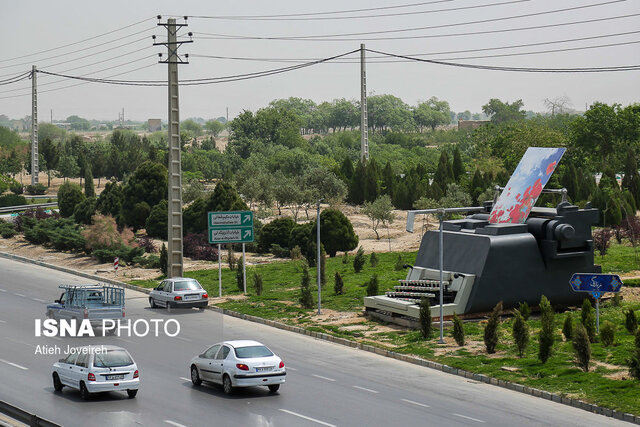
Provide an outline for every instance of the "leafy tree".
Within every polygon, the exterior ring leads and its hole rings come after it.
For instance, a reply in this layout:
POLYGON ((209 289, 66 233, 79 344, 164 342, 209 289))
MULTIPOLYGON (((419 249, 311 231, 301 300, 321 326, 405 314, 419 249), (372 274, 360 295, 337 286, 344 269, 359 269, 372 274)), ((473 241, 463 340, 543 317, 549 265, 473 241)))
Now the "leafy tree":
MULTIPOLYGON (((349 219, 340 211, 336 209, 326 209, 320 213, 320 234, 321 242, 330 257, 334 257, 338 251, 349 251, 355 249, 358 243, 358 237, 355 233, 352 225, 349 219)), ((316 226, 314 223, 313 233, 316 234, 316 226)))
POLYGON ((368 123, 374 133, 377 130, 384 131, 390 128, 397 130, 409 129, 414 127, 414 123, 411 111, 408 105, 404 103, 401 99, 391 95, 379 95, 369 96, 367 100, 368 123))
POLYGON ((60 213, 62 217, 70 217, 73 213, 77 205, 85 199, 85 195, 83 194, 80 185, 69 182, 66 182, 61 185, 58 191, 58 205, 60 213))
POLYGON ((361 247, 359 247, 354 258, 353 265, 355 273, 359 273, 362 269, 363 268, 366 261, 364 254, 364 249, 361 247))
POLYGON ((540 302, 541 322, 541 328, 539 336, 539 349, 538 356, 542 363, 545 363, 551 355, 555 338, 554 333, 554 321, 555 313, 548 299, 543 295, 540 302))
POLYGON ((413 111, 413 119, 415 123, 420 130, 424 127, 430 127, 433 132, 438 125, 444 125, 450 123, 450 110, 448 102, 439 100, 435 97, 432 97, 428 100, 419 104, 413 111))
POLYGON ((290 247, 289 243, 291 232, 295 225, 295 221, 288 217, 277 218, 262 227, 258 241, 258 249, 262 252, 268 252, 271 247, 271 245, 276 244, 282 247, 290 247))
POLYGON ((452 335, 458 346, 464 346, 465 342, 465 334, 463 322, 457 315, 458 314, 454 313, 453 320, 452 319, 453 325, 452 335))
POLYGON ((519 99, 512 103, 503 102, 495 98, 491 98, 488 103, 482 106, 482 109, 484 113, 491 117, 491 122, 497 124, 512 121, 524 120, 525 116, 525 111, 521 110, 523 106, 523 101, 519 99))
POLYGON ((123 189, 123 194, 122 213, 126 224, 136 229, 143 227, 152 207, 167 198, 167 181, 168 179, 167 170, 163 165, 147 161, 139 166, 127 182, 123 189))
POLYGON ((207 132, 212 136, 216 139, 220 133, 224 130, 225 126, 224 124, 217 120, 209 120, 205 123, 204 127, 207 132))
POLYGON ((73 217, 76 222, 82 224, 91 224, 92 218, 95 214, 96 210, 96 204, 97 202, 95 197, 88 197, 76 205, 73 213, 73 217))
POLYGON ((343 289, 344 285, 343 280, 339 272, 337 270, 334 277, 334 293, 337 295, 342 295, 343 293, 343 289))
POLYGON ((420 330, 422 337, 426 339, 430 339, 432 334, 432 320, 430 307, 431 307, 430 299, 427 297, 421 297, 419 307, 419 316, 420 330))
POLYGON ((58 170, 61 176, 65 178, 70 178, 77 177, 80 171, 80 169, 75 158, 69 154, 63 154, 58 161, 58 170))
POLYGON ((114 181, 113 181, 106 184, 104 189, 98 198, 96 206, 96 209, 104 215, 109 215, 115 218, 120 214, 124 198, 123 187, 114 181))
POLYGON ((302 269, 301 290, 301 294, 299 300, 302 307, 308 309, 312 308, 314 303, 313 298, 310 287, 310 280, 309 269, 306 263, 303 263, 302 269))
POLYGON ((589 365, 591 354, 590 340, 587 332, 583 325, 584 324, 579 323, 576 328, 572 341, 576 362, 581 369, 585 372, 589 372, 589 365))
POLYGON ((192 137, 197 137, 202 135, 203 130, 202 126, 198 123, 191 119, 186 119, 188 120, 183 121, 180 125, 181 130, 188 132, 192 137))
POLYGON ((382 195, 373 202, 365 202, 362 211, 372 222, 372 227, 376 235, 378 241, 380 237, 378 229, 381 224, 388 229, 389 224, 393 223, 395 216, 389 195, 382 195))
POLYGON ((89 121, 76 115, 73 115, 66 118, 66 122, 70 124, 70 128, 73 130, 89 130, 91 125, 89 121))
POLYGON ((469 206, 471 202, 471 197, 465 192, 461 186, 455 183, 449 183, 446 188, 446 195, 439 200, 439 206, 445 208, 469 206))
POLYGON ((136 246, 134 233, 128 228, 124 228, 119 232, 115 219, 109 216, 95 215, 92 220, 92 224, 84 229, 82 233, 86 241, 86 247, 91 250, 106 249, 110 249, 115 250, 124 247, 134 247, 136 246))
POLYGON ((526 349, 528 345, 530 336, 529 333, 529 327, 521 313, 516 309, 514 312, 514 320, 512 328, 513 337, 518 351, 519 357, 522 358, 526 349))
POLYGON ((168 204, 167 200, 162 200, 152 208, 145 223, 146 234, 151 237, 155 237, 166 241, 168 237, 168 204))
POLYGON ((567 312, 563 325, 562 331, 566 341, 568 341, 572 340, 574 328, 574 324, 573 319, 571 312, 567 312))
POLYGON ((498 329, 500 325, 500 315, 502 311, 503 306, 500 300, 493 309, 486 326, 484 330, 484 342, 487 352, 487 353, 491 354, 495 353, 495 350, 498 343, 498 329))

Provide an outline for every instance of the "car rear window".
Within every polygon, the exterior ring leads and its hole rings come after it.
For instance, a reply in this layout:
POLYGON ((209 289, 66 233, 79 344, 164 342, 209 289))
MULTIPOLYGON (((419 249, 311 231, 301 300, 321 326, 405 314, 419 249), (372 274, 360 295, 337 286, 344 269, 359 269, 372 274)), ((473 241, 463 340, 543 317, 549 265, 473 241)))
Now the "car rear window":
POLYGON ((235 353, 238 358, 253 358, 266 357, 273 356, 273 354, 267 347, 263 346, 248 346, 246 347, 239 347, 235 348, 235 353))
POLYGON ((198 290, 202 289, 202 288, 198 282, 194 280, 190 280, 192 281, 182 281, 174 282, 174 291, 196 290, 198 290))
POLYGON ((127 366, 133 364, 133 361, 127 352, 123 350, 107 350, 106 352, 96 353, 94 357, 94 367, 116 367, 127 366))

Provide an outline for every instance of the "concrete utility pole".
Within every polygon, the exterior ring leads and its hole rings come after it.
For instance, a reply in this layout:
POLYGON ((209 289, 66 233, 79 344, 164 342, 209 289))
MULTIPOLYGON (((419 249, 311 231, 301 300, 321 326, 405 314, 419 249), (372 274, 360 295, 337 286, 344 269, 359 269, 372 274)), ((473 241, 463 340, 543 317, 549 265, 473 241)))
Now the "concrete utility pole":
MULTIPOLYGON (((178 48, 184 43, 189 43, 193 41, 177 41, 177 31, 181 28, 187 26, 185 17, 185 24, 177 24, 174 18, 168 19, 166 23, 159 22, 158 25, 167 28, 167 42, 155 43, 153 45, 166 45, 168 52, 168 59, 159 63, 168 63, 168 142, 169 146, 168 157, 168 254, 167 277, 181 277, 183 273, 183 249, 181 171, 181 154, 179 124, 179 95, 178 64, 184 64, 189 63, 178 55, 178 48)), ((162 16, 158 16, 159 21, 162 16)))
POLYGON ((361 52, 361 122, 360 126, 361 132, 361 160, 364 162, 369 160, 368 141, 368 119, 366 83, 366 73, 365 50, 365 44, 361 44, 360 54, 361 52))
POLYGON ((37 104, 37 70, 35 64, 32 67, 32 94, 31 137, 31 185, 38 184, 39 165, 38 142, 38 127, 37 104))

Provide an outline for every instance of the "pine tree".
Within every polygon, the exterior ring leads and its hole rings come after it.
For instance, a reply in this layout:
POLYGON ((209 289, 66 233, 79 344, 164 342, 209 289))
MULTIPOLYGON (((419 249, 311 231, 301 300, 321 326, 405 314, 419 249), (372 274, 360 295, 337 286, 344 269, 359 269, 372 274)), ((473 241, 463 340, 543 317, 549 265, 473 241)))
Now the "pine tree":
POLYGON ((375 273, 368 282, 366 292, 367 290, 367 296, 375 296, 379 294, 379 284, 378 277, 375 273))
POLYGON ((498 343, 498 329, 500 325, 500 315, 503 308, 502 301, 499 301, 493 309, 486 326, 484 330, 484 342, 487 352, 487 353, 491 354, 495 353, 495 350, 498 343))
POLYGON ((243 264, 243 260, 244 259, 240 258, 237 264, 236 275, 236 280, 237 286, 240 292, 244 292, 244 279, 243 264))
POLYGON ((446 188, 448 184, 452 182, 454 178, 452 172, 452 168, 448 157, 446 152, 442 151, 440 156, 438 165, 433 179, 434 183, 437 183, 442 192, 446 188))
POLYGON ((528 346, 530 336, 529 335, 529 327, 519 310, 515 309, 514 312, 514 320, 512 328, 513 337, 518 351, 519 357, 522 358, 527 346, 528 346))
POLYGON ((625 312, 625 327, 630 334, 635 334, 638 328, 638 323, 637 318, 633 309, 632 308, 628 308, 625 312))
POLYGON ((336 295, 342 295, 343 293, 343 289, 344 285, 343 280, 339 272, 336 272, 334 278, 334 291, 336 295))
POLYGON ((86 198, 95 197, 95 192, 93 180, 93 176, 91 166, 88 162, 85 166, 85 172, 84 176, 85 182, 85 194, 86 198))
POLYGON ((431 339, 432 329, 432 320, 430 306, 431 306, 429 297, 422 297, 420 301, 419 307, 420 307, 419 315, 420 331, 423 338, 427 339, 431 339))
POLYGON ((615 328, 613 324, 609 321, 605 321, 600 329, 600 337, 603 344, 606 347, 613 345, 615 340, 615 328))
POLYGON ((365 262, 365 260, 364 249, 360 246, 354 258, 353 265, 355 273, 359 273, 363 269, 365 262))
POLYGON ((626 156, 624 171, 624 176, 622 182, 622 187, 631 193, 635 200, 636 207, 640 205, 640 174, 638 171, 638 163, 637 158, 634 154, 633 150, 629 149, 626 156))
POLYGON ((551 355, 555 338, 554 335, 554 311, 548 299, 543 295, 540 302, 541 320, 541 329, 539 335, 539 352, 538 356, 541 362, 545 363, 551 355))
POLYGON ((563 325, 562 331, 566 341, 571 341, 573 336, 574 326, 573 318, 571 312, 567 312, 563 325))
POLYGON ((372 252, 370 256, 370 264, 374 269, 378 264, 379 262, 377 254, 374 252, 372 252))
POLYGON ((301 290, 301 294, 299 300, 302 307, 308 309, 312 308, 314 303, 313 298, 310 287, 310 278, 308 265, 304 262, 302 269, 301 290))
POLYGON ((453 176, 456 182, 459 182, 461 177, 465 174, 464 166, 461 158, 461 154, 457 145, 454 151, 453 162, 452 166, 453 176))
POLYGON ((526 322, 529 319, 531 312, 530 308, 527 302, 520 302, 518 310, 526 322))
POLYGON ((590 340, 588 334, 586 330, 582 324, 578 324, 575 331, 572 343, 577 364, 584 372, 588 372, 591 353, 590 340))
POLYGON ((453 329, 452 334, 458 346, 464 346, 465 342, 465 334, 463 322, 454 312, 453 321, 453 329))
POLYGON ((590 342, 595 342, 596 336, 596 321, 595 317, 594 310, 588 298, 585 298, 583 302, 581 314, 581 321, 588 335, 590 342))
POLYGON ((162 247, 160 253, 160 267, 162 272, 166 277, 168 270, 168 254, 167 249, 165 244, 163 242, 162 247))
POLYGON ((630 358, 626 361, 628 362, 630 375, 635 379, 640 380, 640 330, 638 330, 635 335, 635 347, 630 358))
POLYGON ((257 273, 256 272, 253 276, 253 286, 257 296, 261 296, 263 289, 263 281, 261 275, 257 273))

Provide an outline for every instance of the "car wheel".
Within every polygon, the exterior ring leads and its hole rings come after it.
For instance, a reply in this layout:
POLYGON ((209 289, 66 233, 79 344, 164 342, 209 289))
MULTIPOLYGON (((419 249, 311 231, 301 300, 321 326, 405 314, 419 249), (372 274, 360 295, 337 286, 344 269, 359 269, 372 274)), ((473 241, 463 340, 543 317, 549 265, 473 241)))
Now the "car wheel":
POLYGON ((223 390, 225 394, 229 395, 233 394, 234 389, 230 377, 226 373, 223 377, 223 390))
POLYGON ((154 299, 150 297, 149 299, 149 303, 151 308, 156 308, 157 306, 154 299))
POLYGON ((54 372, 53 375, 53 382, 54 390, 57 392, 63 391, 62 390, 64 386, 61 382, 57 373, 54 372))
POLYGON ((192 364, 191 369, 191 380, 193 384, 193 385, 197 386, 201 385, 202 381, 199 376, 199 373, 196 366, 192 364))
POLYGON ((82 399, 84 400, 88 400, 90 396, 90 394, 84 382, 80 382, 80 394, 82 399))
POLYGON ((130 399, 135 398, 137 394, 138 390, 137 389, 133 390, 129 390, 128 388, 127 392, 129 400, 130 399))
POLYGON ((268 388, 271 393, 274 393, 278 391, 280 387, 280 384, 271 384, 273 385, 268 385, 268 388))

